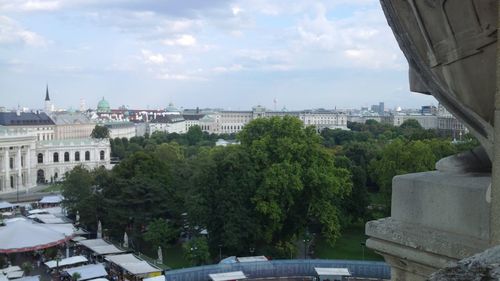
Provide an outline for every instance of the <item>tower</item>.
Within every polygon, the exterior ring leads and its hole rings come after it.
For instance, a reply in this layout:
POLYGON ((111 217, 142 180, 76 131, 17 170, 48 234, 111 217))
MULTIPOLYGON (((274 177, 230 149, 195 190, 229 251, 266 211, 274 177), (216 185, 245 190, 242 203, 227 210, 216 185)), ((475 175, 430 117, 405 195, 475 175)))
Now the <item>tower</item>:
POLYGON ((46 89, 45 106, 45 112, 48 113, 52 112, 52 106, 49 95, 48 85, 47 83, 46 89))

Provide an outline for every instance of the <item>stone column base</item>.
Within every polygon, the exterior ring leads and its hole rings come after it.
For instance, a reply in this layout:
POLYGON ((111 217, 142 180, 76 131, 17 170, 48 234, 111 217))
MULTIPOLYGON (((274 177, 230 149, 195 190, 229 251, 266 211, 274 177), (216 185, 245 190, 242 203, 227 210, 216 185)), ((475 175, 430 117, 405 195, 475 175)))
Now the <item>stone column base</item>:
POLYGON ((480 174, 454 174, 435 171, 398 176, 393 179, 393 188, 391 217, 366 223, 366 234, 370 237, 365 245, 382 255, 391 267, 392 280, 405 281, 417 281, 426 280, 430 274, 438 270, 451 265, 462 259, 489 248, 489 203, 488 198, 491 181, 490 175, 480 174))

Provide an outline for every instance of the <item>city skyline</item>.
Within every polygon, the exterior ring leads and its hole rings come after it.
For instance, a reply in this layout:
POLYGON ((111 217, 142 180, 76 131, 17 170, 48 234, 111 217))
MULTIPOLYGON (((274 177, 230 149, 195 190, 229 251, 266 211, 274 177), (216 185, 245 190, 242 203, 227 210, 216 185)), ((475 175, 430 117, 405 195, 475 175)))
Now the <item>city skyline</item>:
POLYGON ((4 74, 0 78, 1 106, 12 108, 18 105, 31 108, 43 107, 41 100, 48 82, 52 101, 60 108, 78 108, 82 97, 91 108, 104 96, 114 108, 124 105, 139 108, 165 107, 170 101, 179 107, 221 107, 227 109, 243 109, 259 104, 272 109, 277 98, 277 108, 297 109, 312 108, 349 108, 372 105, 384 100, 388 108, 402 107, 406 108, 438 103, 432 97, 409 93, 408 87, 407 65, 388 26, 378 2, 374 0, 338 1, 273 1, 250 0, 188 1, 176 1, 165 3, 126 0, 103 3, 97 1, 37 0, 0 1, 0 70, 4 74))

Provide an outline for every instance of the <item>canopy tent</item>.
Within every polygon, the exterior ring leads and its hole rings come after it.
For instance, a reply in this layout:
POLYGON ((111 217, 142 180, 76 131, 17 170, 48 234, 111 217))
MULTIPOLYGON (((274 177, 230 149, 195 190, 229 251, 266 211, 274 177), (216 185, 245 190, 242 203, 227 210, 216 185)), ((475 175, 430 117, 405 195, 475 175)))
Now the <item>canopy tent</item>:
POLYGON ((4 226, 0 227, 0 253, 7 253, 26 252, 44 249, 64 243, 73 237, 71 236, 65 235, 48 227, 43 224, 38 224, 23 220, 16 221, 11 221, 4 226))
POLYGON ((79 273, 81 277, 77 280, 81 280, 81 281, 85 280, 94 279, 100 277, 105 277, 108 275, 105 269, 103 264, 92 264, 90 265, 86 265, 74 268, 71 268, 64 270, 69 276, 72 276, 75 272, 79 273))
POLYGON ((268 261, 267 257, 263 256, 250 256, 246 257, 237 257, 236 259, 237 261, 242 263, 247 262, 257 262, 268 261))
POLYGON ((11 209, 17 206, 15 205, 5 201, 0 201, 0 210, 5 209, 11 209))
POLYGON ((214 281, 223 281, 238 280, 245 279, 247 278, 242 271, 236 271, 234 272, 219 273, 213 274, 209 274, 209 277, 214 281))
POLYGON ((60 215, 64 215, 61 207, 50 207, 52 208, 34 209, 30 210, 29 209, 28 214, 32 215, 35 214, 47 214, 60 215))
POLYGON ((45 265, 49 267, 51 269, 55 268, 58 266, 62 267, 70 265, 74 265, 76 264, 88 262, 87 258, 86 258, 82 256, 74 256, 72 257, 71 257, 60 260, 57 263, 57 260, 53 260, 46 262, 45 261, 45 265))
POLYGON ((325 280, 344 280, 341 278, 348 276, 352 276, 347 268, 324 268, 316 267, 314 268, 320 279, 320 281, 325 280))
POLYGON ((36 276, 28 276, 23 278, 17 279, 14 280, 16 281, 40 281, 40 276, 38 275, 36 276))
POLYGON ((105 259, 114 264, 115 264, 123 269, 133 275, 142 275, 157 272, 163 271, 158 267, 154 267, 147 262, 138 258, 132 254, 123 254, 121 255, 114 255, 106 256, 105 259))
POLYGON ((158 276, 149 278, 144 278, 143 281, 164 281, 166 280, 164 275, 160 275, 162 276, 158 276))
POLYGON ((9 280, 6 275, 5 275, 2 273, 0 273, 0 281, 9 281, 9 280))
POLYGON ((73 242, 77 242, 85 240, 87 240, 87 238, 80 236, 76 236, 71 239, 73 242))
POLYGON ((61 203, 63 199, 64 199, 62 195, 53 195, 49 196, 44 196, 39 202, 39 203, 44 204, 57 204, 61 203))
POLYGON ((65 224, 44 224, 44 226, 48 228, 61 233, 67 236, 74 235, 75 235, 77 230, 73 225, 68 223, 63 223, 65 224))
POLYGON ((126 252, 109 243, 102 239, 90 239, 86 240, 82 240, 77 243, 86 247, 98 255, 117 254, 126 252))
POLYGON ((32 214, 34 215, 29 215, 28 218, 35 219, 43 223, 48 224, 62 224, 66 222, 62 219, 62 218, 54 216, 53 214, 32 214))
POLYGON ((7 278, 9 279, 13 279, 20 278, 24 276, 24 271, 20 270, 21 271, 12 271, 8 273, 7 274, 7 278))
POLYGON ((9 267, 2 269, 0 269, 1 272, 5 274, 10 273, 8 272, 21 271, 21 268, 18 266, 9 266, 9 267))

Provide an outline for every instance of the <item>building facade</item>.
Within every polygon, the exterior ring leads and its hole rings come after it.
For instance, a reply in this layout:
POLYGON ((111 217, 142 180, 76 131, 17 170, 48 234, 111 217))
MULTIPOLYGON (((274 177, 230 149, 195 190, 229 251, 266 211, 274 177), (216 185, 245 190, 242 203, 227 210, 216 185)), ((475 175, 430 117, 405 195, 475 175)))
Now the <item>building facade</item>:
POLYGON ((59 140, 89 138, 95 126, 97 124, 85 115, 81 113, 75 112, 57 112, 51 114, 51 118, 55 124, 55 135, 54 139, 59 140))
POLYGON ((92 169, 100 167, 110 168, 110 144, 108 139, 97 139, 86 138, 82 139, 42 141, 36 143, 36 183, 46 183, 61 180, 66 172, 71 171, 76 165, 82 165, 88 169, 92 169))
POLYGON ((50 140, 55 139, 55 124, 52 120, 46 113, 38 111, 36 112, 20 112, 19 110, 15 112, 0 112, 0 125, 12 128, 26 129, 27 130, 34 133, 37 141, 50 140))
POLYGON ((13 128, 8 128, 0 125, 0 193, 13 192, 20 190, 25 190, 36 185, 35 167, 36 168, 35 156, 36 152, 36 137, 33 133, 29 133, 27 129, 13 128))

